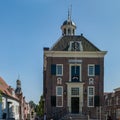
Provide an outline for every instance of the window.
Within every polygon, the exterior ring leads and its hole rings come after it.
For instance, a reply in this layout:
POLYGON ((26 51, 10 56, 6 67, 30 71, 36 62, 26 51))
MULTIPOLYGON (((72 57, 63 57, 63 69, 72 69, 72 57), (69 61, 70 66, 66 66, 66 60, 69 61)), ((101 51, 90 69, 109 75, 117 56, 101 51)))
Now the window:
POLYGON ((70 67, 71 75, 71 79, 70 77, 71 80, 69 81, 74 82, 80 82, 81 80, 81 66, 79 65, 71 65, 70 67))
POLYGON ((56 89, 56 95, 58 96, 62 96, 63 92, 63 87, 61 86, 57 86, 56 89))
POLYGON ((63 105, 63 87, 61 86, 57 86, 56 89, 56 106, 58 107, 62 107, 63 105))
POLYGON ((116 105, 120 104, 119 103, 119 99, 117 95, 116 97, 116 105))
POLYGON ((68 35, 72 34, 71 33, 71 29, 69 27, 68 31, 68 35))
POLYGON ((94 107, 94 93, 95 91, 93 86, 89 86, 88 89, 88 107, 94 107))
POLYGON ((90 107, 94 106, 93 102, 94 104, 94 97, 93 96, 89 96, 89 102, 88 100, 89 104, 88 106, 90 107))
POLYGON ((93 64, 89 65, 88 66, 88 76, 94 76, 95 74, 95 65, 93 64))
POLYGON ((62 97, 61 96, 57 96, 56 99, 56 103, 57 107, 62 107, 62 97))
POLYGON ((63 65, 61 64, 57 64, 56 67, 56 75, 58 76, 62 76, 63 74, 63 65))
POLYGON ((16 106, 16 114, 19 114, 19 106, 16 106))
POLYGON ((71 95, 79 95, 79 88, 71 88, 71 95))
POLYGON ((63 75, 63 64, 51 64, 51 73, 52 75, 61 76, 63 75))
POLYGON ((90 87, 89 89, 89 93, 87 94, 91 95, 94 95, 94 92, 93 87, 90 87))
MULTIPOLYGON (((68 50, 71 51, 83 51, 83 46, 81 41, 70 41, 70 44, 68 50)), ((74 35, 74 30, 73 33, 74 35)))
POLYGON ((64 35, 66 35, 66 29, 64 27, 64 35))

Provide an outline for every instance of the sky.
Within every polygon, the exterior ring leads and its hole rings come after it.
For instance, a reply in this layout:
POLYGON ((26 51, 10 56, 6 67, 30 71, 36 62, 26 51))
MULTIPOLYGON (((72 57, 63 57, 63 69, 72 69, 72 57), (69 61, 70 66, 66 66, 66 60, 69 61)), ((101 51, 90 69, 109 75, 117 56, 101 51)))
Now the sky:
POLYGON ((38 103, 42 94, 43 90, 43 47, 50 47, 61 37, 62 33, 60 28, 63 22, 67 19, 68 15, 68 9, 72 4, 72 12, 71 17, 77 26, 76 35, 80 35, 82 32, 84 37, 85 37, 96 46, 101 50, 108 51, 105 57, 104 69, 104 92, 112 92, 115 88, 120 87, 120 52, 119 48, 120 42, 120 13, 119 15, 120 7, 120 0, 60 0, 0 0, 0 75, 6 82, 6 83, 16 89, 16 81, 18 78, 21 80, 22 90, 25 97, 27 101, 33 100, 36 103, 38 103))

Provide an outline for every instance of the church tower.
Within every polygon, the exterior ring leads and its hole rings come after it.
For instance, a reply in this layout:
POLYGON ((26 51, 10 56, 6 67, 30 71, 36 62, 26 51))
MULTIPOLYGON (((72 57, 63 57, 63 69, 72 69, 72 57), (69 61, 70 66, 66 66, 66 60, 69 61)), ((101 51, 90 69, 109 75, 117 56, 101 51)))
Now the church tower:
POLYGON ((71 20, 71 16, 69 11, 68 13, 68 19, 64 21, 61 27, 62 31, 62 38, 61 36, 54 45, 50 48, 44 48, 44 75, 43 86, 44 106, 44 110, 46 114, 48 119, 53 115, 57 119, 68 113, 74 114, 78 114, 82 116, 86 116, 89 114, 91 118, 97 118, 98 114, 101 114, 99 113, 98 112, 97 107, 101 106, 102 109, 102 107, 104 102, 104 98, 103 94, 104 90, 104 57, 107 52, 106 51, 102 51, 81 34, 82 35, 75 35, 76 26, 75 23, 71 20))
POLYGON ((17 94, 21 94, 22 92, 21 85, 21 81, 18 79, 16 82, 16 88, 15 93, 17 94))

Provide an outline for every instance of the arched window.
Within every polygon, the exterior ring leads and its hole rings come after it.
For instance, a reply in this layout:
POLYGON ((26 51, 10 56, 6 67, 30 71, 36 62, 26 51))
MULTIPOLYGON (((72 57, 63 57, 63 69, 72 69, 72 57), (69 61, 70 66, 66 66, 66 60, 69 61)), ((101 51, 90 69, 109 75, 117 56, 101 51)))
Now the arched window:
POLYGON ((72 34, 71 33, 71 29, 69 27, 68 29, 68 35, 72 34))
POLYGON ((66 28, 64 28, 64 33, 62 34, 66 35, 66 28))

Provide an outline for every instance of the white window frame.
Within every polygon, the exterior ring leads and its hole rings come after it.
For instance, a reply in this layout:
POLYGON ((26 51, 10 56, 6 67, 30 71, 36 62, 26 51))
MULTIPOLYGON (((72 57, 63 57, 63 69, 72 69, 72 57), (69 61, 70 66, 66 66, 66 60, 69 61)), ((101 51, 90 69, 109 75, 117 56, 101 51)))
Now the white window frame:
POLYGON ((82 80, 82 76, 81 72, 82 72, 81 64, 70 64, 69 67, 69 81, 70 83, 72 78, 71 77, 71 67, 76 65, 77 66, 81 67, 80 68, 80 69, 79 82, 83 81, 82 80))
POLYGON ((80 92, 80 88, 78 87, 72 87, 71 90, 71 95, 74 96, 79 96, 80 92))
POLYGON ((56 107, 63 107, 63 86, 56 86, 56 107), (62 101, 62 102, 61 106, 58 106, 57 103, 57 97, 61 97, 62 101), (62 94, 60 96, 58 93, 58 88, 61 88, 62 90, 62 94))
MULTIPOLYGON (((76 41, 78 43, 79 45, 79 51, 83 51, 82 41, 81 43, 81 41, 76 41)), ((68 49, 70 51, 74 51, 72 47, 72 45, 75 41, 74 41, 70 41, 70 45, 68 49)))
POLYGON ((56 96, 61 96, 63 95, 63 90, 63 86, 56 86, 56 96), (58 88, 61 88, 62 91, 61 92, 62 94, 60 95, 58 93, 58 88))
POLYGON ((87 101, 88 107, 94 107, 94 99, 95 91, 95 87, 93 86, 88 86, 88 94, 87 101), (93 105, 91 106, 89 102, 89 98, 92 97, 93 99, 93 105), (93 90, 93 94, 89 94, 90 92, 90 88, 94 89, 93 90))
POLYGON ((95 76, 95 65, 93 64, 88 64, 88 76, 95 76), (89 69, 92 65, 93 69, 93 74, 90 74, 90 69, 89 69))
POLYGON ((56 64, 56 76, 63 76, 63 68, 63 64, 56 64), (58 66, 61 66, 62 68, 61 67, 62 71, 61 69, 61 74, 59 74, 58 70, 58 66))

